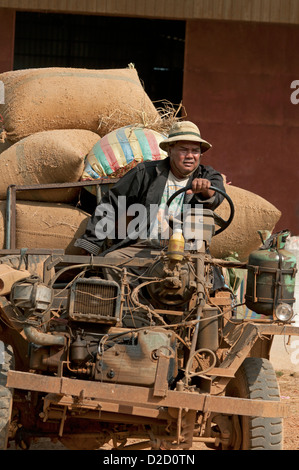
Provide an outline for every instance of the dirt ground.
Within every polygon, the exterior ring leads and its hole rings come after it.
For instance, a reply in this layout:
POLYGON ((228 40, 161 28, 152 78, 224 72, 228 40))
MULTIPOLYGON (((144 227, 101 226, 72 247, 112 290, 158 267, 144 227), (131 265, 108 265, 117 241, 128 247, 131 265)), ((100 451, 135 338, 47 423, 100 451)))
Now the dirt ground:
MULTIPOLYGON (((299 450, 299 427, 298 423, 299 421, 299 373, 293 373, 289 371, 277 371, 277 377, 280 388, 281 397, 281 401, 290 405, 289 416, 284 419, 284 450, 299 450)), ((47 439, 41 439, 31 445, 30 450, 68 450, 58 442, 54 443, 47 439)), ((210 450, 203 444, 193 446, 192 450, 210 450)), ((107 444, 104 449, 109 450, 112 448, 107 444)), ((11 450, 15 450, 14 444, 9 449, 11 450)))
POLYGON ((295 372, 296 373, 285 372, 283 373, 277 372, 280 389, 281 397, 281 401, 283 401, 290 405, 290 411, 288 417, 284 419, 284 450, 299 450, 299 427, 298 423, 299 419, 299 373, 295 372))

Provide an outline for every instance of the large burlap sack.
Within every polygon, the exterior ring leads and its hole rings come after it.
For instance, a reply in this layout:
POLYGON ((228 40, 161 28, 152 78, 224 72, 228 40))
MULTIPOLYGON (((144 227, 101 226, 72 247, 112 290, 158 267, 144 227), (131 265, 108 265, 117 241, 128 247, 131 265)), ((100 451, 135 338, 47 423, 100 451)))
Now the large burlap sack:
MULTIPOLYGON (((35 202, 23 201, 17 203, 16 216, 16 248, 41 248, 64 249, 67 254, 75 254, 79 252, 78 248, 74 247, 75 240, 81 236, 85 231, 86 225, 89 218, 88 214, 81 210, 66 204, 54 203, 41 203, 35 202)), ((6 201, 0 201, 0 247, 5 249, 5 235, 4 231, 6 208, 6 201)))
POLYGON ((15 142, 29 135, 43 130, 64 129, 86 129, 98 133, 102 137, 114 128, 134 123, 155 120, 158 116, 158 112, 144 90, 138 76, 137 70, 132 68, 109 70, 99 70, 64 68, 42 68, 40 69, 30 69, 1 73, 0 78, 5 84, 5 104, 0 106, 0 113, 3 117, 8 140, 15 142), (115 127, 115 121, 121 123, 115 127), (106 122, 105 117, 111 117, 106 122))
MULTIPOLYGON (((106 176, 120 178, 132 168, 142 161, 159 160, 163 159, 168 155, 159 147, 159 143, 166 138, 163 134, 153 130, 145 128, 133 126, 125 126, 109 133, 99 140, 90 151, 86 159, 82 180, 95 180, 101 177, 106 176)), ((89 190, 94 193, 95 189, 89 186, 89 190)))
MULTIPOLYGON (((235 215, 233 220, 229 227, 223 232, 213 237, 211 245, 211 255, 217 258, 224 258, 230 256, 237 256, 240 261, 246 262, 250 253, 260 247, 262 243, 258 231, 272 232, 274 228, 281 216, 281 212, 269 202, 263 198, 253 193, 238 187, 230 185, 225 185, 226 191, 234 203, 235 211, 235 215)), ((215 212, 226 220, 229 216, 229 207, 228 203, 225 199, 215 212)))
MULTIPOLYGON (((75 129, 73 130, 58 130, 39 132, 25 138, 14 144, 1 154, 0 161, 0 199, 5 199, 8 186, 13 184, 18 185, 34 185, 43 184, 76 182, 80 180, 84 167, 85 157, 98 140, 98 135, 90 131, 75 129)), ((71 202, 79 190, 68 189, 58 190, 41 190, 20 191, 17 195, 18 199, 44 201, 71 202)))

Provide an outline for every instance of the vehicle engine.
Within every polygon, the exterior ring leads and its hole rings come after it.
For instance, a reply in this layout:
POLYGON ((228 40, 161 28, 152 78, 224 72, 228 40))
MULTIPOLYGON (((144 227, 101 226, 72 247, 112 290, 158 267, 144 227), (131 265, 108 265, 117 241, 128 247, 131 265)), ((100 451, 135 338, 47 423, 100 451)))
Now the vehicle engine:
MULTIPOLYGON (((199 307, 203 316, 211 319, 201 323, 193 349, 206 348, 214 361, 214 352, 218 348, 219 309, 204 302, 205 290, 209 291, 213 284, 213 268, 203 264, 206 247, 204 243, 196 261, 189 253, 182 253, 179 259, 175 259, 166 252, 156 252, 152 259, 146 261, 146 275, 140 277, 138 284, 132 287, 129 267, 121 269, 121 284, 103 279, 102 265, 87 264, 75 266, 73 262, 60 267, 59 257, 55 264, 56 274, 46 283, 34 277, 16 282, 11 290, 10 301, 15 320, 22 323, 25 335, 30 344, 30 369, 104 382, 139 385, 149 387, 154 385, 157 374, 162 374, 166 387, 174 386, 180 377, 180 370, 184 363, 186 352, 191 346, 197 316, 199 307), (197 268, 202 270, 201 274, 196 274, 196 263, 202 263, 197 268), (199 284, 199 276, 205 280, 199 284)), ((214 224, 213 219, 209 217, 209 237, 213 234, 214 224)))

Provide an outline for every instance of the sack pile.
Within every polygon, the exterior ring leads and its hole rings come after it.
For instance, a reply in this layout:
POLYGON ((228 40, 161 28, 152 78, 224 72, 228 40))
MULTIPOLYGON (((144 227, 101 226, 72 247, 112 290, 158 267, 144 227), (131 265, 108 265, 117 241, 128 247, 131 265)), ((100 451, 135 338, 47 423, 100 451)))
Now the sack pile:
POLYGON ((41 68, 7 72, 0 74, 0 79, 5 85, 5 104, 0 106, 0 113, 3 117, 8 141, 16 142, 25 137, 41 131, 61 129, 80 129, 89 130, 96 133, 102 137, 115 128, 119 127, 120 117, 124 119, 123 125, 154 121, 158 115, 156 109, 144 90, 138 76, 136 69, 132 68, 109 70, 98 70, 63 68, 41 68))
MULTIPOLYGON (((242 262, 246 262, 250 253, 258 248, 263 244, 258 231, 262 231, 271 233, 275 227, 281 216, 281 212, 269 202, 263 198, 253 193, 238 187, 231 185, 225 184, 225 190, 232 200, 234 205, 235 211, 234 218, 229 227, 219 234, 213 237, 210 249, 212 256, 219 258, 225 258, 233 256, 242 262)), ((215 211, 225 220, 228 219, 230 211, 228 202, 225 199, 215 211)))
MULTIPOLYGON (((0 113, 4 130, 1 135, 0 150, 0 210, 1 214, 0 249, 4 248, 4 230, 7 187, 11 185, 32 185, 75 182, 80 181, 84 171, 86 157, 102 137, 121 125, 142 124, 143 121, 152 122, 159 120, 159 114, 144 90, 135 69, 96 70, 65 68, 43 68, 14 71, 0 74, 0 79, 5 85, 5 104, 0 105, 0 113)), ((42 190, 17 192, 16 248, 56 248, 65 249, 66 253, 74 253, 78 251, 73 246, 75 239, 83 233, 89 215, 73 205, 78 195, 79 189, 42 190)))
MULTIPOLYGON (((12 184, 19 185, 34 185, 54 183, 61 183, 76 182, 80 180, 84 167, 85 158, 87 154, 93 146, 98 140, 98 135, 88 130, 72 129, 74 130, 58 130, 38 132, 24 138, 12 145, 0 155, 0 200, 6 199, 7 187, 12 184)), ((77 194, 78 190, 58 190, 35 190, 18 192, 17 198, 23 200, 32 200, 50 202, 72 202, 77 194)))

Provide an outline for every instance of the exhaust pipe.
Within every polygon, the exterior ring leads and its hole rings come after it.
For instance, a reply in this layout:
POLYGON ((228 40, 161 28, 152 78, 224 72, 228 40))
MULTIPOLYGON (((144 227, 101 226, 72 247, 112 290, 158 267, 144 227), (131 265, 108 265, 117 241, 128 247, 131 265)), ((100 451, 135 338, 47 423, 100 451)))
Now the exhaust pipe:
POLYGON ((65 346, 66 342, 66 337, 57 335, 52 335, 40 332, 35 328, 31 326, 25 326, 23 331, 28 341, 37 345, 46 346, 65 346))

